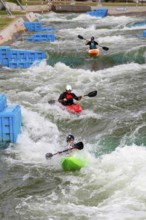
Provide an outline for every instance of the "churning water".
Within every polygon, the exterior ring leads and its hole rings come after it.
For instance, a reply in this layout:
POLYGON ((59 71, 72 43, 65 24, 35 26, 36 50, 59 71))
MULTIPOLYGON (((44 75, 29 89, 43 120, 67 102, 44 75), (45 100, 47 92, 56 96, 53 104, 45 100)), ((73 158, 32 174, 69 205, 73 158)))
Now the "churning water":
POLYGON ((43 50, 48 54, 47 60, 28 69, 11 69, 4 68, 0 70, 0 93, 6 94, 9 104, 20 104, 22 112, 22 132, 19 136, 17 144, 11 144, 8 148, 0 150, 0 220, 6 220, 10 219, 21 220, 136 220, 146 220, 146 117, 146 39, 138 37, 146 27, 133 27, 134 22, 143 21, 143 17, 116 17, 112 16, 98 19, 85 14, 62 14, 50 13, 45 15, 37 15, 44 26, 52 26, 56 28, 56 41, 52 43, 35 43, 24 41, 19 41, 10 46, 14 48, 19 48, 43 50), (87 166, 77 172, 64 172, 60 165, 60 156, 55 156, 47 162, 44 155, 48 152, 55 153, 60 150, 64 150, 66 145, 65 140, 68 133, 75 135, 77 141, 84 141, 84 150, 80 153, 88 162, 87 166), (80 102, 83 112, 79 115, 75 115, 63 110, 56 104, 52 105, 48 104, 48 100, 57 100, 60 93, 64 91, 65 87, 68 83, 72 85, 74 92, 78 95, 83 95, 95 90, 99 91, 95 98, 84 97, 80 102), (101 48, 101 57, 93 58, 88 56, 84 40, 77 39, 79 34, 88 39, 93 35, 101 46, 109 47, 109 51, 105 51, 101 48))

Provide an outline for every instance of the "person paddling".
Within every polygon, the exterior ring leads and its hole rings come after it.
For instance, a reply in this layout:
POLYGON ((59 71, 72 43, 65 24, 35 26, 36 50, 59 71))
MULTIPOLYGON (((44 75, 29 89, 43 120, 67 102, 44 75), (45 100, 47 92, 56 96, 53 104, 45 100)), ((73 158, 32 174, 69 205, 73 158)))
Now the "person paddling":
MULTIPOLYGON (((70 134, 66 137, 67 147, 69 147, 68 149, 70 149, 70 147, 73 148, 71 151, 71 152, 75 150, 82 150, 77 148, 74 148, 75 145, 77 145, 74 143, 75 138, 74 137, 72 134, 70 134)), ((69 150, 68 153, 69 153, 69 150)), ((82 148, 82 149, 84 149, 82 148)))
POLYGON ((85 45, 89 45, 89 49, 97 49, 97 47, 98 43, 95 41, 93 36, 92 36, 90 41, 86 40, 86 41, 85 45))
POLYGON ((69 146, 73 147, 74 145, 74 139, 75 139, 73 135, 70 134, 66 137, 66 141, 69 146))
POLYGON ((74 143, 74 139, 75 139, 73 135, 69 134, 66 138, 67 145, 67 149, 63 150, 64 151, 60 151, 58 152, 53 154, 51 153, 46 153, 45 157, 47 158, 45 159, 48 159, 54 156, 55 155, 66 153, 73 152, 73 150, 81 150, 85 147, 84 146, 83 142, 74 143))
POLYGON ((66 91, 61 94, 58 99, 58 100, 62 105, 67 106, 73 105, 75 103, 73 101, 74 99, 78 101, 82 99, 82 96, 76 96, 73 92, 72 94, 72 89, 71 85, 67 85, 66 87, 66 91))

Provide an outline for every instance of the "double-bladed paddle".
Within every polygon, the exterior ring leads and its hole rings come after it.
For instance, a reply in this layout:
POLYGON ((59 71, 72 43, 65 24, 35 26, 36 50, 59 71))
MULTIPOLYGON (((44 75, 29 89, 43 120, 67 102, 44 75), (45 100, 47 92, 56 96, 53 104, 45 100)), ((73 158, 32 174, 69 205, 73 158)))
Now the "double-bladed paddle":
POLYGON ((48 159, 54 156, 54 155, 61 154, 65 152, 67 152, 74 149, 82 150, 84 147, 83 142, 79 142, 75 144, 74 143, 73 147, 67 149, 62 151, 60 151, 54 154, 50 153, 48 153, 44 156, 46 156, 46 159, 48 159))
MULTIPOLYGON (((97 91, 93 91, 91 92, 90 92, 87 94, 83 96, 94 97, 97 95, 97 91)), ((53 104, 57 101, 53 100, 49 100, 48 102, 49 104, 53 104)))
MULTIPOLYGON (((102 49, 106 51, 110 49, 109 48, 104 46, 102 46, 98 44, 98 46, 102 47, 102 49)), ((79 35, 78 34, 78 38, 84 40, 88 40, 83 37, 84 36, 79 35)))
POLYGON ((91 92, 90 92, 87 94, 83 96, 94 97, 97 95, 97 91, 93 91, 91 92))

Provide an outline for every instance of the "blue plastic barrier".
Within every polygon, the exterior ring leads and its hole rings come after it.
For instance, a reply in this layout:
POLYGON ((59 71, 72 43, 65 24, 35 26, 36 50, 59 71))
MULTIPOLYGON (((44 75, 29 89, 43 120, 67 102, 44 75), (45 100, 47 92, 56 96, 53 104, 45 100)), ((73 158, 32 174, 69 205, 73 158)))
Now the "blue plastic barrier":
POLYGON ((24 24, 28 32, 33 32, 46 31, 55 30, 55 28, 51 27, 43 27, 41 22, 24 22, 24 24))
POLYGON ((141 38, 145 38, 146 36, 146 30, 144 30, 142 34, 137 34, 136 37, 141 38))
POLYGON ((19 61, 24 61, 22 60, 26 61, 31 59, 31 61, 34 61, 39 59, 40 60, 45 59, 46 57, 46 53, 42 51, 25 50, 19 50, 13 49, 12 48, 10 57, 14 62, 14 60, 19 61))
POLYGON ((0 94, 0 112, 4 110, 6 108, 7 104, 7 99, 5 95, 4 94, 0 94))
POLYGON ((10 62, 10 58, 2 58, 4 59, 0 60, 1 65, 4 66, 8 66, 9 62, 10 62))
POLYGON ((143 31, 143 36, 146 37, 146 30, 143 31))
POLYGON ((6 46, 1 46, 0 49, 0 59, 7 58, 9 57, 10 51, 10 47, 6 46))
POLYGON ((11 68, 27 68, 31 66, 35 61, 40 61, 47 58, 45 57, 47 57, 45 52, 41 51, 26 50, 16 49, 12 49, 9 47, 0 47, 0 65, 5 66, 11 68))
POLYGON ((26 39, 27 41, 38 42, 45 42, 43 41, 48 42, 54 42, 55 40, 55 35, 53 34, 35 34, 30 37, 27 37, 26 39))
POLYGON ((4 111, 0 112, 0 142, 3 143, 10 142, 12 143, 16 143, 16 141, 19 133, 20 135, 21 131, 21 125, 22 121, 21 116, 21 110, 19 105, 11 105, 4 109, 4 111))
POLYGON ((102 18, 106 16, 107 16, 108 10, 109 9, 95 9, 97 10, 93 10, 85 13, 91 16, 99 17, 102 18))
POLYGON ((10 68, 14 68, 12 69, 17 68, 28 68, 33 65, 33 62, 29 61, 12 61, 10 63, 9 61, 8 67, 10 68))

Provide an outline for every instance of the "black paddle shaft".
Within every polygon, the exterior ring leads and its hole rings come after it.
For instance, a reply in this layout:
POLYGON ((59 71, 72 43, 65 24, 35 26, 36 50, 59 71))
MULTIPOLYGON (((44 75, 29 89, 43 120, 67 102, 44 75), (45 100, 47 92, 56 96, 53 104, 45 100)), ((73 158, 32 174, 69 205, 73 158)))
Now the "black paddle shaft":
POLYGON ((58 152, 54 154, 50 153, 48 153, 44 156, 46 156, 46 159, 48 159, 54 156, 55 155, 63 153, 74 149, 82 150, 84 147, 84 146, 83 142, 79 142, 75 144, 73 144, 75 145, 71 148, 58 152))

